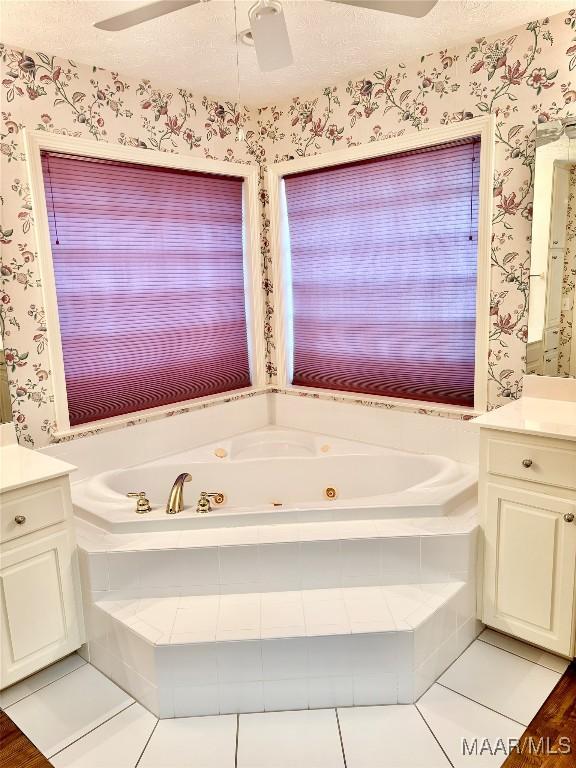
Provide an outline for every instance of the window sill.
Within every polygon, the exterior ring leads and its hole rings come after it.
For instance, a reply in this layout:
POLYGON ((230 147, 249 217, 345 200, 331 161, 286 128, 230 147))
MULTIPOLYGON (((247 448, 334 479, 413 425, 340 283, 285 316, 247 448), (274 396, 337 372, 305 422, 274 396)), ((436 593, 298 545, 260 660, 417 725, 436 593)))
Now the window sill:
POLYGON ((403 411, 431 415, 435 415, 450 418, 468 420, 485 413, 483 409, 449 405, 445 404, 397 398, 390 398, 359 393, 352 393, 329 389, 288 386, 272 386, 272 392, 296 396, 360 404, 367 407, 372 407, 394 409, 403 411))
POLYGON ((195 399, 173 404, 168 407, 135 412, 124 417, 103 420, 84 424, 65 430, 55 430, 52 434, 53 442, 62 442, 96 433, 113 430, 206 408, 211 407, 231 401, 271 393, 358 404, 362 406, 396 410, 455 419, 469 420, 486 412, 480 409, 470 408, 396 398, 389 398, 351 393, 334 390, 274 385, 261 387, 252 387, 234 390, 211 397, 195 399))
POLYGON ((121 417, 101 420, 80 425, 64 430, 55 430, 52 434, 54 442, 61 442, 95 433, 117 429, 206 408, 232 401, 265 394, 269 391, 269 387, 258 387, 254 386, 225 392, 214 396, 201 398, 175 403, 169 406, 135 412, 121 417))

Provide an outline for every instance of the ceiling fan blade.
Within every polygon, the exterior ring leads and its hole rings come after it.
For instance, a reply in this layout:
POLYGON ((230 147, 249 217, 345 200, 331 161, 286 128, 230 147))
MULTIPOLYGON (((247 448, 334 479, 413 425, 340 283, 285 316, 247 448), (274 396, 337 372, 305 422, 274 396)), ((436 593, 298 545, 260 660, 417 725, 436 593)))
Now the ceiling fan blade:
POLYGON ((260 71, 267 72, 287 67, 293 63, 293 56, 282 6, 275 0, 262 0, 252 7, 249 12, 250 25, 260 71))
POLYGON ((331 2, 350 5, 363 8, 413 17, 417 18, 421 18, 428 14, 439 0, 328 0, 331 2))
POLYGON ((159 0, 149 4, 110 18, 94 24, 96 28, 107 31, 120 31, 125 29, 176 11, 186 7, 194 5, 208 0, 159 0))

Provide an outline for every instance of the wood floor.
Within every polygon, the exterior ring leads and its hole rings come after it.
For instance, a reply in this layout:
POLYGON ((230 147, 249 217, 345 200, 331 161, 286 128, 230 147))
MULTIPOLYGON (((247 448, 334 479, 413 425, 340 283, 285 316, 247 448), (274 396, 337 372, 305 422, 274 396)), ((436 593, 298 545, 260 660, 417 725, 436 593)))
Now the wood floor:
MULTIPOLYGON (((576 768, 576 659, 570 666, 542 706, 526 730, 521 738, 518 752, 513 752, 503 764, 503 768, 576 768)), ((0 768, 51 768, 51 764, 34 746, 4 712, 0 711, 0 768)))
POLYGON ((576 659, 570 666, 542 706, 526 730, 521 738, 518 752, 511 753, 504 763, 502 768, 574 768, 576 764, 576 659))
POLYGON ((51 768, 51 764, 36 748, 5 713, 0 710, 0 768, 51 768))

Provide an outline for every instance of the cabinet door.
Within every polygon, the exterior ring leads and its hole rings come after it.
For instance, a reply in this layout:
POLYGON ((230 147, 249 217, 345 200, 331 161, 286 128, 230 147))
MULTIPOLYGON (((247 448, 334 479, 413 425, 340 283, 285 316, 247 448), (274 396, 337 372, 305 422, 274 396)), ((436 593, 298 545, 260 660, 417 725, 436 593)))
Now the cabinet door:
POLYGON ((544 322, 545 330, 558 325, 560 321, 561 310, 562 306, 562 286, 564 266, 565 253, 564 249, 553 248, 549 250, 549 255, 547 275, 546 302, 545 320, 544 322))
POLYGON ((487 488, 485 518, 484 596, 483 620, 488 625, 569 657, 573 651, 573 626, 576 555, 576 521, 569 522, 571 514, 576 517, 576 503, 532 491, 488 483, 487 488))
POLYGON ((549 248, 563 248, 565 243, 569 181, 569 169, 561 166, 555 166, 554 171, 552 197, 549 244, 549 248))
POLYGON ((76 588, 76 569, 69 537, 65 530, 50 535, 42 536, 2 553, 0 557, 0 576, 1 656, 2 664, 0 684, 2 688, 34 672, 79 647, 81 643, 80 616, 77 609, 76 588))

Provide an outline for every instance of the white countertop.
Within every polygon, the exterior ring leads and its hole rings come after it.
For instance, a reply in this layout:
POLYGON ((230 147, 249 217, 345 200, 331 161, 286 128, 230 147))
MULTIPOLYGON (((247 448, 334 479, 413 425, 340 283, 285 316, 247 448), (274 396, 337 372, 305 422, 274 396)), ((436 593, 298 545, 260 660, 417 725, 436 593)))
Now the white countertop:
POLYGON ((0 493, 13 490, 31 484, 68 474, 76 470, 75 466, 30 449, 24 448, 16 444, 9 444, 0 446, 0 493))
POLYGON ((540 397, 522 397, 522 398, 472 420, 481 427, 498 430, 515 432, 560 439, 576 440, 576 401, 551 399, 540 397))

